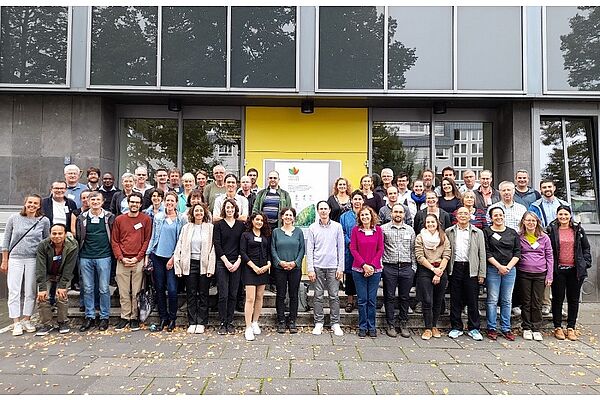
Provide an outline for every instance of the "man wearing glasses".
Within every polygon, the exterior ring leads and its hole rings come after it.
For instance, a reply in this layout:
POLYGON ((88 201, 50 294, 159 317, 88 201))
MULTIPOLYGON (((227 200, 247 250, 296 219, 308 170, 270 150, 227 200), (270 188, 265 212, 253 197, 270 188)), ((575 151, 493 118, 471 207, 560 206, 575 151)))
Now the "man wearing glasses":
POLYGON ((42 199, 42 210, 44 214, 50 221, 51 225, 58 223, 63 224, 67 226, 67 231, 70 232, 72 214, 78 207, 74 201, 66 197, 67 185, 65 181, 54 181, 51 186, 51 194, 49 197, 42 199))
POLYGON ((153 186, 147 183, 148 173, 146 167, 140 166, 135 169, 134 173, 136 178, 136 182, 133 190, 142 194, 142 197, 147 190, 152 188, 153 186))
POLYGON ((281 222, 278 217, 281 209, 288 207, 292 207, 292 204, 290 196, 288 192, 279 187, 279 173, 276 171, 271 171, 268 175, 268 187, 258 192, 253 207, 253 212, 262 212, 266 215, 271 228, 274 229, 281 225, 281 222))
POLYGON ((129 325, 131 330, 135 331, 140 329, 138 317, 138 311, 136 297, 141 288, 143 273, 143 261, 151 237, 152 227, 152 219, 147 215, 140 212, 142 197, 139 193, 133 192, 127 198, 129 208, 127 213, 119 215, 115 220, 111 235, 111 244, 114 255, 117 260, 116 279, 120 296, 121 318, 114 329, 118 331, 124 330, 129 325))

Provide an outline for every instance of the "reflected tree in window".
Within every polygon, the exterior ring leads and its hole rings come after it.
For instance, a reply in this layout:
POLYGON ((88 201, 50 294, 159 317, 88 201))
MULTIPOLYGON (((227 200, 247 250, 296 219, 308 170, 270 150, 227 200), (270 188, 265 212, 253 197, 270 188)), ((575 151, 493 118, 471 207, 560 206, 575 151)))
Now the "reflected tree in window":
POLYGON ((296 88, 296 7, 232 7, 231 80, 231 85, 235 87, 256 88, 296 88))
POLYGON ((168 86, 226 87, 227 13, 226 7, 163 7, 162 56, 162 84, 168 86))
POLYGON ((123 85, 156 86, 157 52, 157 7, 111 7, 104 6, 92 8, 91 57, 91 83, 97 85, 123 85))
POLYGON ((542 156, 543 168, 541 172, 542 179, 550 179, 554 181, 556 188, 555 195, 562 199, 567 199, 567 195, 565 183, 564 155, 562 133, 561 120, 549 120, 541 121, 541 132, 542 152, 546 154, 542 156))
POLYGON ((0 81, 4 83, 23 84, 66 84, 68 13, 68 7, 18 7, 2 6, 1 11, 0 81))
POLYGON ((561 35, 561 51, 563 51, 564 63, 564 68, 568 70, 569 74, 568 81, 570 86, 577 87, 582 90, 600 90, 600 48, 598 44, 600 40, 600 7, 579 6, 578 8, 579 12, 569 20, 571 31, 569 34, 561 35))
POLYGON ((378 172, 385 168, 391 168, 395 174, 401 171, 406 172, 411 177, 415 175, 415 165, 419 171, 427 165, 419 165, 415 163, 416 159, 415 151, 405 147, 402 140, 399 136, 399 129, 393 125, 374 123, 372 131, 373 144, 372 159, 372 168, 374 172, 378 172))
POLYGON ((211 171, 214 166, 218 164, 222 164, 228 172, 236 173, 239 178, 240 155, 241 147, 241 121, 237 120, 185 120, 184 125, 183 156, 183 166, 186 171, 196 171, 200 169, 211 171))
MULTIPOLYGON (((319 88, 362 89, 382 89, 384 80, 383 72, 384 20, 383 7, 320 7, 319 46, 319 88)), ((414 65, 417 58, 415 54, 416 49, 408 49, 399 41, 389 41, 389 57, 395 60, 388 73, 391 86, 397 88, 404 88, 406 81, 404 74, 408 69, 414 65)), ((388 30, 392 38, 397 28, 397 20, 389 18, 388 30)))
POLYGON ((133 172, 137 166, 142 165, 148 167, 150 176, 154 176, 154 170, 159 167, 172 168, 177 165, 177 120, 171 119, 124 119, 122 122, 122 136, 126 141, 126 154, 121 154, 121 172, 128 171, 133 172))

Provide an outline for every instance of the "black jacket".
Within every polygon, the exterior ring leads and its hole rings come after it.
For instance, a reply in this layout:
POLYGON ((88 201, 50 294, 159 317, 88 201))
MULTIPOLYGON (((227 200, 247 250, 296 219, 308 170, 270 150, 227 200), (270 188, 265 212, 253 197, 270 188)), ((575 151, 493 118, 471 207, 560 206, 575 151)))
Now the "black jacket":
POLYGON ((112 198, 110 208, 109 210, 115 217, 121 215, 121 203, 124 198, 127 197, 122 189, 121 191, 114 193, 114 194, 112 198))
MULTIPOLYGON (((427 208, 419 210, 416 214, 413 220, 413 227, 416 235, 418 235, 425 226, 425 219, 427 215, 427 208)), ((451 216, 444 210, 439 207, 439 221, 442 228, 444 230, 452 226, 451 216)))
MULTIPOLYGON (((42 203, 41 206, 43 214, 50 220, 51 226, 54 222, 53 217, 53 207, 52 196, 42 199, 42 203)), ((71 228, 71 218, 74 211, 78 209, 76 203, 72 200, 65 197, 65 203, 69 210, 66 214, 66 221, 67 231, 69 232, 71 228)))
MULTIPOLYGON (((575 231, 575 264, 578 280, 587 277, 587 269, 592 266, 592 258, 590 250, 590 245, 586 233, 579 223, 573 223, 573 228, 575 231)), ((553 250, 554 262, 554 274, 558 274, 559 246, 560 246, 559 241, 558 223, 555 219, 547 228, 547 231, 550 237, 553 250)))

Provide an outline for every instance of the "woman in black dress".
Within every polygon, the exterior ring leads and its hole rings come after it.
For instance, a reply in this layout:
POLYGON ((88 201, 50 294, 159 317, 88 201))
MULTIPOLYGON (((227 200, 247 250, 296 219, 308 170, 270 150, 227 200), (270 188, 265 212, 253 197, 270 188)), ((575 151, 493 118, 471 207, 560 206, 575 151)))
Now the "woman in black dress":
POLYGON ((246 288, 245 315, 245 321, 246 325, 245 336, 246 340, 254 340, 255 336, 261 333, 258 323, 258 319, 262 309, 263 297, 265 286, 269 281, 269 273, 271 265, 271 233, 267 218, 262 212, 256 212, 251 215, 246 224, 246 230, 242 235, 240 241, 240 250, 243 268, 242 279, 246 288))

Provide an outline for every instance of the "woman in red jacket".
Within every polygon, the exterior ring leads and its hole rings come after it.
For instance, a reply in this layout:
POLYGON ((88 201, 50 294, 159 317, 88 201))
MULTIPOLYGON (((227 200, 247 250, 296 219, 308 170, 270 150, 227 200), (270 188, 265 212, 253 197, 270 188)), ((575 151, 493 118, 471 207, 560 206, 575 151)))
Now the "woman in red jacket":
POLYGON ((377 337, 377 332, 375 326, 376 302, 377 292, 383 267, 381 260, 384 248, 382 229, 377 225, 378 219, 376 214, 372 208, 364 205, 358 213, 357 224, 351 232, 350 251, 354 259, 352 267, 352 273, 356 288, 359 317, 359 327, 358 336, 363 339, 368 333, 370 337, 377 337))

